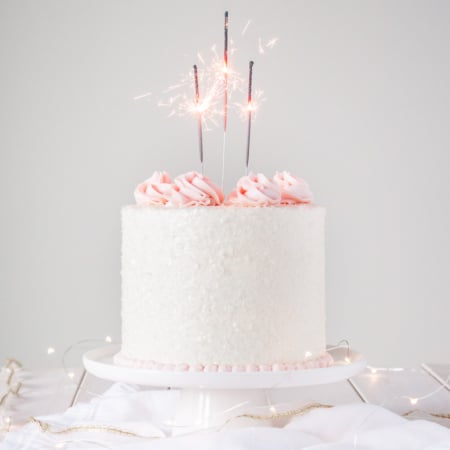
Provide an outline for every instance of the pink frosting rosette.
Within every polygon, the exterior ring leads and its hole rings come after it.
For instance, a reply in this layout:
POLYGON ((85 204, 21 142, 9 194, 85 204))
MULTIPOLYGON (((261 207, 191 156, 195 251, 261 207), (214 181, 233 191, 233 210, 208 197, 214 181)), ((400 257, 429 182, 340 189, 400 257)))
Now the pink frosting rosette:
POLYGON ((277 183, 281 190, 281 204, 292 204, 311 203, 313 199, 312 193, 307 183, 302 179, 292 175, 286 171, 281 172, 277 172, 273 179, 275 183, 277 183))
POLYGON ((179 176, 174 180, 170 200, 170 205, 175 206, 217 206, 222 204, 224 200, 224 195, 221 189, 205 176, 196 172, 189 172, 179 176))
POLYGON ((170 199, 172 188, 172 181, 170 176, 168 173, 155 171, 151 177, 137 186, 134 192, 135 200, 138 205, 166 205, 170 199))
POLYGON ((231 193, 228 199, 227 203, 231 205, 242 206, 262 206, 279 205, 281 200, 281 190, 278 184, 261 173, 257 174, 250 173, 250 174, 239 179, 236 188, 231 193))

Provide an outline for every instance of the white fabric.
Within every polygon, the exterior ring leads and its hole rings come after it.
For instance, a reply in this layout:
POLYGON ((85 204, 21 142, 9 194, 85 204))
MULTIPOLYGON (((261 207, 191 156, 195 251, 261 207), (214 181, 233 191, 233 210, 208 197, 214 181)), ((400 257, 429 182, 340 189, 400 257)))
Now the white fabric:
POLYGON ((170 431, 167 419, 173 415, 178 397, 178 391, 144 391, 136 387, 117 383, 103 395, 88 403, 81 403, 61 414, 39 418, 52 424, 54 430, 80 425, 106 425, 127 430, 146 436, 158 436, 162 439, 147 439, 128 437, 102 432, 80 432, 57 435, 42 432, 38 425, 30 423, 20 430, 10 432, 0 446, 0 450, 52 449, 56 448, 75 449, 96 449, 103 448, 117 450, 175 450, 179 449, 214 450, 230 449, 285 450, 311 449, 318 450, 420 450, 450 450, 450 430, 433 423, 421 420, 409 421, 378 406, 363 404, 352 404, 326 409, 316 409, 302 416, 293 417, 283 428, 260 426, 240 428, 230 428, 219 431, 200 432, 178 437, 169 437, 170 431))

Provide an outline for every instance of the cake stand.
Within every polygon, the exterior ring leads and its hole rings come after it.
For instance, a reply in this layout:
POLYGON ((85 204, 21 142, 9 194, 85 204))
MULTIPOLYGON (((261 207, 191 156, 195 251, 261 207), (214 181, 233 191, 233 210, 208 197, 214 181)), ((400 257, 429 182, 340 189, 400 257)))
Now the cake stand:
MULTIPOLYGON (((83 362, 87 372, 100 378, 112 381, 162 388, 180 388, 180 399, 172 426, 174 435, 219 427, 237 416, 259 414, 271 404, 269 393, 274 390, 332 383, 348 379, 363 371, 367 364, 361 353, 343 347, 328 349, 335 362, 332 367, 299 370, 248 372, 218 372, 162 371, 146 369, 137 369, 115 365, 113 356, 121 350, 119 345, 109 345, 89 351, 83 355, 83 362)), ((249 423, 249 419, 236 421, 241 426, 249 423)))

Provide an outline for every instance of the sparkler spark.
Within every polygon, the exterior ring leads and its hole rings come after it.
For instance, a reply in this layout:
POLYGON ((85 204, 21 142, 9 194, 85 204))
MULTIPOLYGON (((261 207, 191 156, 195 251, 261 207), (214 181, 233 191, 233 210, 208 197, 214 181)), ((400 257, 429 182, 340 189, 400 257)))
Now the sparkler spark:
POLYGON ((278 42, 278 38, 276 37, 271 39, 267 42, 266 47, 272 49, 273 49, 277 42, 278 42))
POLYGON ((255 90, 252 95, 251 102, 241 103, 236 102, 233 104, 234 108, 242 121, 246 120, 248 116, 248 111, 251 110, 253 119, 255 118, 260 107, 262 103, 266 101, 263 90, 255 90))
MULTIPOLYGON (((202 131, 209 131, 222 125, 223 131, 222 158, 222 186, 225 175, 225 160, 226 136, 229 114, 233 112, 243 121, 248 121, 250 114, 253 121, 256 116, 259 108, 265 100, 262 90, 253 90, 250 102, 247 97, 247 78, 236 71, 232 63, 237 50, 232 39, 228 39, 229 35, 228 13, 225 12, 223 25, 224 35, 224 43, 223 52, 219 51, 216 43, 209 48, 209 54, 198 51, 196 57, 199 64, 199 69, 197 74, 198 82, 201 86, 202 96, 197 101, 191 94, 195 88, 195 77, 192 70, 187 73, 181 75, 180 80, 163 91, 162 98, 157 101, 158 106, 166 108, 168 112, 167 117, 197 117, 201 115, 202 131), (236 102, 236 93, 243 97, 243 102, 236 102)), ((260 36, 257 40, 257 52, 265 57, 278 43, 278 37, 264 38, 260 36)), ((247 34, 245 39, 249 39, 249 29, 253 22, 249 19, 242 30, 241 35, 247 34)), ((135 98, 146 98, 147 93, 135 98)))
POLYGON ((197 55, 197 57, 202 64, 204 65, 206 64, 204 59, 200 52, 198 52, 197 55))
POLYGON ((149 97, 153 94, 150 92, 149 92, 133 97, 133 100, 138 100, 149 97))
POLYGON ((260 38, 258 38, 258 53, 262 55, 265 53, 264 47, 262 43, 262 39, 260 38))
POLYGON ((249 19, 243 29, 241 33, 242 36, 244 36, 248 29, 252 21, 250 20, 252 19, 249 19))

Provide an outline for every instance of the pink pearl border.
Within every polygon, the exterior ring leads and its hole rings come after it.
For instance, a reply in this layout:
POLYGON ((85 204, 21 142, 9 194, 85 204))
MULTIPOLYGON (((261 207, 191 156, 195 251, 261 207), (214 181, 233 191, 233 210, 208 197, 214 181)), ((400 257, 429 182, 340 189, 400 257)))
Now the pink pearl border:
POLYGON ((197 364, 191 365, 187 363, 174 364, 170 363, 160 363, 148 360, 140 360, 127 355, 121 351, 114 356, 114 363, 120 366, 124 366, 134 368, 138 368, 161 371, 180 371, 203 372, 254 372, 305 370, 305 369, 324 368, 332 366, 334 361, 331 355, 326 352, 315 358, 308 358, 301 362, 295 363, 254 364, 242 365, 216 364, 206 364, 208 365, 197 364))

